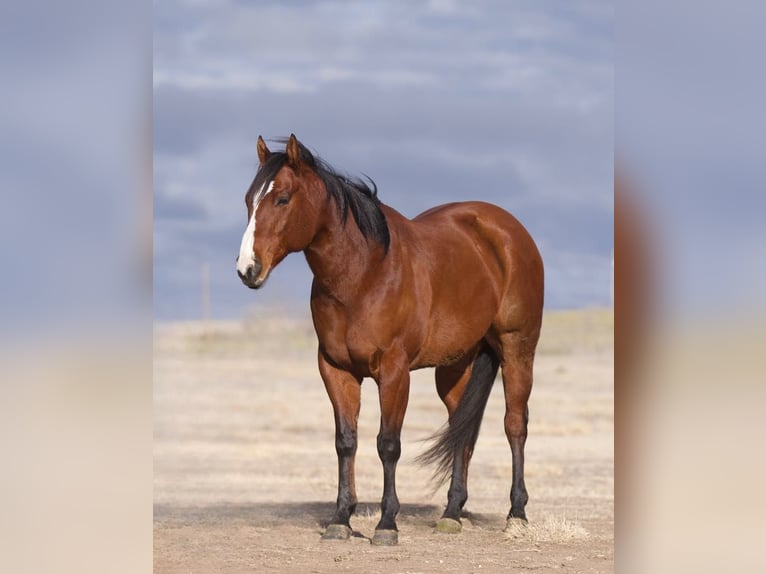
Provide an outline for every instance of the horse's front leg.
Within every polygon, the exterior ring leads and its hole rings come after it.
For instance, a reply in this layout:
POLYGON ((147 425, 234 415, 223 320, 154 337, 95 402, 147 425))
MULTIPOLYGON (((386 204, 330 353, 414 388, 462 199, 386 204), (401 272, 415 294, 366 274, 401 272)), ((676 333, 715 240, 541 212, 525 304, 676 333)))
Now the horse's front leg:
POLYGON ((389 356, 381 360, 380 370, 376 380, 378 384, 381 413, 380 430, 377 439, 378 454, 383 465, 384 477, 384 486, 381 506, 382 514, 371 543, 377 545, 394 545, 398 543, 398 530, 396 524, 396 519, 400 506, 396 491, 395 480, 396 466, 401 454, 401 430, 408 401, 410 379, 407 358, 389 356))
POLYGON ((319 370, 334 410, 335 425, 336 429, 335 442, 339 470, 338 491, 336 510, 322 538, 324 540, 344 540, 349 538, 352 532, 350 525, 350 516, 354 513, 357 502, 354 473, 354 463, 357 446, 357 424, 360 407, 360 397, 361 379, 331 365, 319 350, 319 370))

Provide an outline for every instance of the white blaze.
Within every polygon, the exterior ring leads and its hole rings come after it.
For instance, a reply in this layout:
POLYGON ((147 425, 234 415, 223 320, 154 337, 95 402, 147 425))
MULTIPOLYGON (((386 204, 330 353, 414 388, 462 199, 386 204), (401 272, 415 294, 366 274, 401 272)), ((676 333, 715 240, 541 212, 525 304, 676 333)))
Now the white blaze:
POLYGON ((254 264, 254 235, 256 227, 256 212, 259 205, 269 192, 271 192, 274 186, 274 182, 272 180, 265 191, 266 181, 262 186, 258 192, 253 196, 252 205, 251 216, 241 242, 239 256, 237 262, 237 270, 244 275, 249 267, 254 264))

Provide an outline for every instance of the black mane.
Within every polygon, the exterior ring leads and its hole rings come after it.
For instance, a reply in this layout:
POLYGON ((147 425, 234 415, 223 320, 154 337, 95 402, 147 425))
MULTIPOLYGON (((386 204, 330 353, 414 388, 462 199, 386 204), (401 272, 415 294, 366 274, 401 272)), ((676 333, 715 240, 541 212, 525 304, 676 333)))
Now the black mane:
MULTIPOLYGON (((335 204, 345 225, 350 211, 360 231, 365 238, 374 240, 383 246, 385 252, 389 251, 390 239, 389 230, 385 216, 381 209, 381 204, 377 196, 377 186, 371 178, 365 176, 372 187, 362 180, 340 173, 320 158, 312 154, 306 147, 299 143, 301 160, 314 170, 323 182, 328 192, 328 196, 335 204)), ((287 163, 287 154, 283 152, 273 152, 260 169, 251 188, 251 192, 260 189, 263 183, 274 178, 279 170, 287 163)), ((287 139, 278 139, 282 143, 286 143, 287 139)))

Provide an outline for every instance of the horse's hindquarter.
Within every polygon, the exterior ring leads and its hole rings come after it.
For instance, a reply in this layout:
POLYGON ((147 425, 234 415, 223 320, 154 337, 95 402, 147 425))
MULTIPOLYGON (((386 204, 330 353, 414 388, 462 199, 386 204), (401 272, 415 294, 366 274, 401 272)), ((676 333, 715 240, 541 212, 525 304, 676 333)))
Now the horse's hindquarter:
POLYGON ((424 366, 449 362, 476 344, 492 329, 496 331, 528 330, 531 334, 539 328, 542 306, 543 279, 542 262, 535 244, 523 226, 509 213, 496 206, 480 202, 464 202, 435 207, 412 220, 423 247, 423 257, 427 257, 432 294, 430 304, 428 333, 418 360, 424 366))

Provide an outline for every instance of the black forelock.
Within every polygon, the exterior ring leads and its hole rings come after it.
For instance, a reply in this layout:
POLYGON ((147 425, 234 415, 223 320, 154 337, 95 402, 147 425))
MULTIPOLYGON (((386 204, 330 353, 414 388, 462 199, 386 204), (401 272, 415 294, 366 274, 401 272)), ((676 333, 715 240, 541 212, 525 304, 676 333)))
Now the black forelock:
MULTIPOLYGON (((365 239, 373 239, 382 245, 387 253, 390 243, 390 234, 385 216, 381 209, 381 204, 377 196, 377 187, 373 180, 367 176, 370 186, 363 179, 351 177, 337 171, 323 160, 309 151, 304 145, 299 143, 301 160, 317 174, 324 184, 330 199, 335 203, 344 225, 347 221, 349 210, 365 239)), ((287 162, 287 152, 272 152, 269 158, 261 166, 248 194, 256 193, 266 182, 272 180, 278 172, 287 162)), ((287 138, 281 138, 274 141, 287 143, 287 138)))

